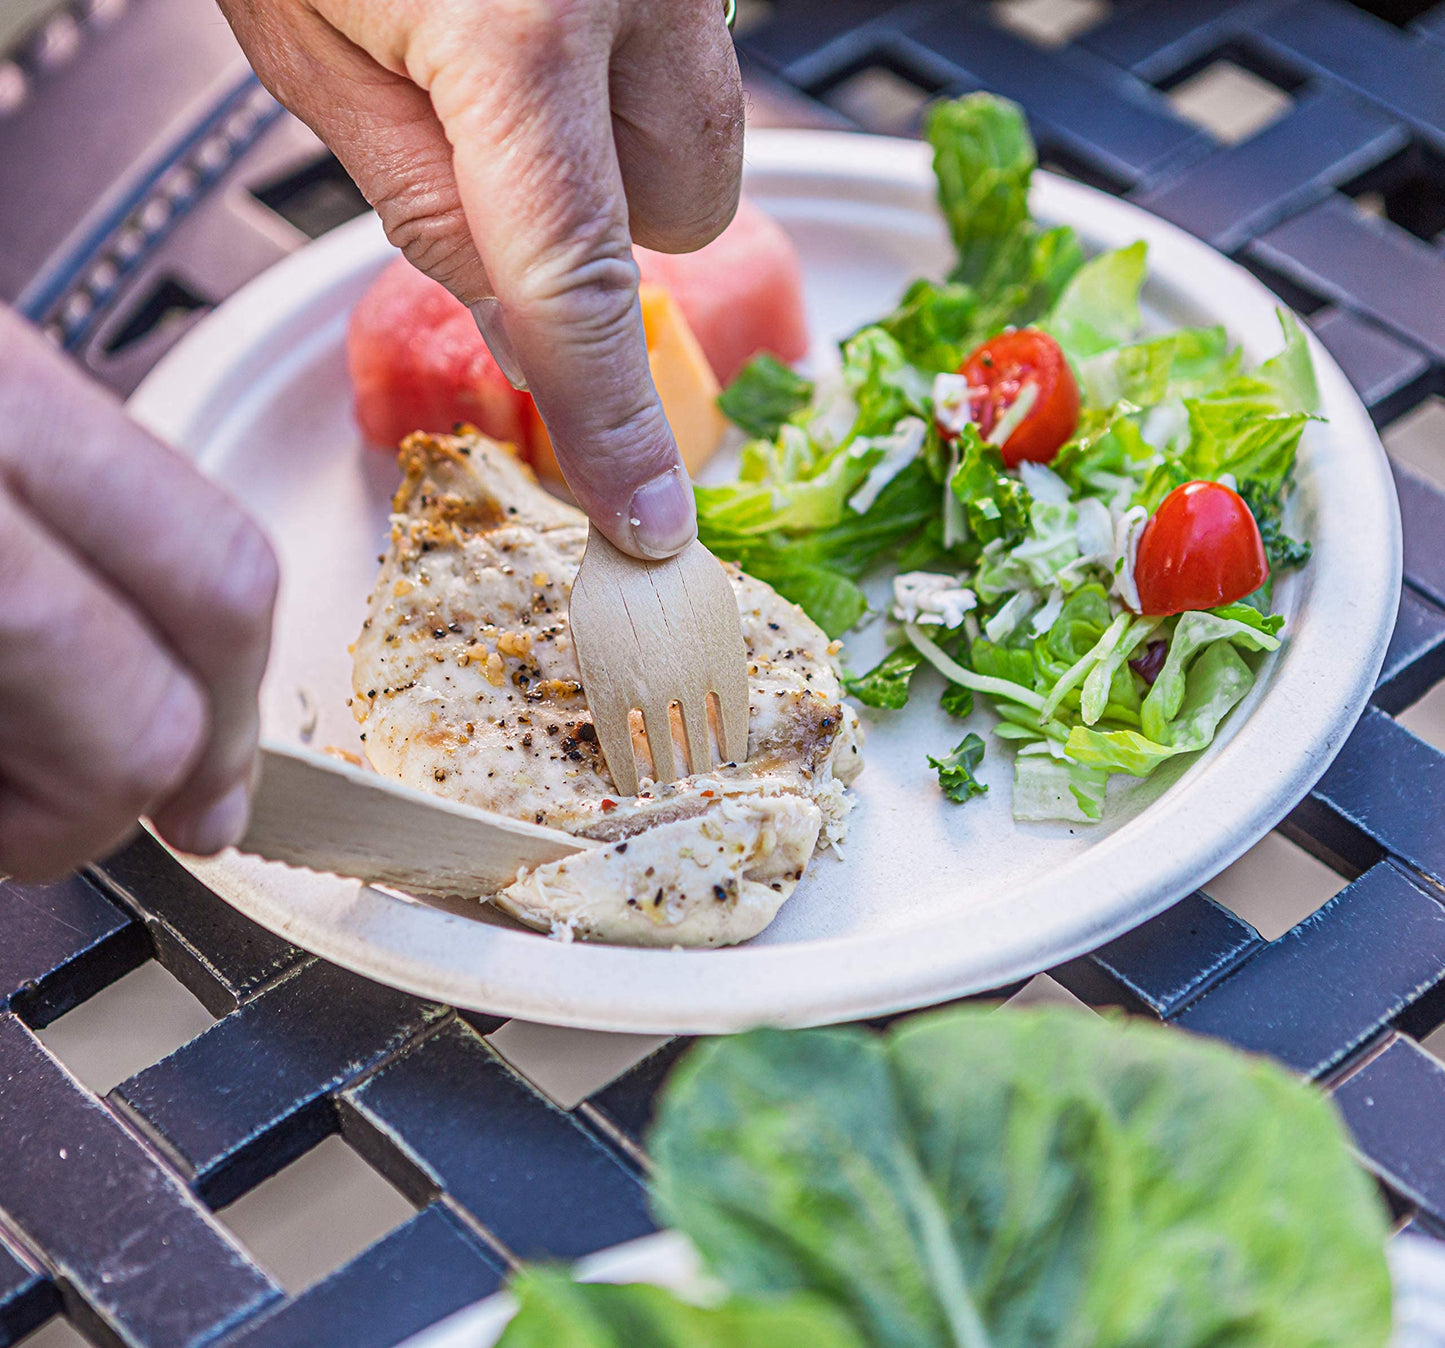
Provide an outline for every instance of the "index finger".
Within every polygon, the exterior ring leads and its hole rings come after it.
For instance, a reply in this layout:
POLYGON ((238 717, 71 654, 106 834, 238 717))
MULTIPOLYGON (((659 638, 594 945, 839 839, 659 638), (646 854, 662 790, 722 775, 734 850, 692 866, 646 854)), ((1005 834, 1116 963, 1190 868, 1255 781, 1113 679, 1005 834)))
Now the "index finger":
POLYGON ((651 380, 638 297, 638 272, 631 251, 627 203, 612 133, 608 76, 612 36, 586 6, 531 11, 522 19, 488 10, 485 33, 448 53, 429 82, 433 103, 453 148, 455 177, 465 213, 502 311, 505 329, 549 432, 564 477, 584 508, 615 544, 636 555, 661 557, 677 552, 696 536, 695 514, 687 475, 651 380))

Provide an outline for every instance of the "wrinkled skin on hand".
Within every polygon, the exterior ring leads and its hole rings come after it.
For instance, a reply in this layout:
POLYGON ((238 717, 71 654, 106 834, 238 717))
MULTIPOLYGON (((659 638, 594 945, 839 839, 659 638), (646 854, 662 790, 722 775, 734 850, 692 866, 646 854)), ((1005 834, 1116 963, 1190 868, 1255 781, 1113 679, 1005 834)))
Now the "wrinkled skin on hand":
POLYGON ((415 264, 470 305, 492 295, 500 301, 507 338, 546 423, 564 475, 580 504, 617 545, 639 555, 670 555, 692 539, 696 526, 687 476, 648 373, 631 242, 670 252, 696 249, 717 235, 734 213, 740 182, 743 116, 740 80, 721 0, 220 0, 222 8, 265 84, 332 148, 378 211, 389 237, 415 264))

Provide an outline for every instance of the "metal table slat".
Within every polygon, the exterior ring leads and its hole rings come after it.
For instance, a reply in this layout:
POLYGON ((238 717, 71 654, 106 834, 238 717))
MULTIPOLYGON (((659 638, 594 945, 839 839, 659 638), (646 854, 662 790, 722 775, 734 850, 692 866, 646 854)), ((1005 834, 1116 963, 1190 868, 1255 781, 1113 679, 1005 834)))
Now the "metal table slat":
MULTIPOLYGON (((386 1170, 385 1148, 467 1212, 506 1255, 527 1259, 572 1259, 652 1231, 638 1178, 574 1117, 552 1106, 517 1078, 470 1028, 455 1020, 345 1094, 344 1132, 386 1170), (370 1142, 357 1137, 358 1132, 370 1132, 370 1142)), ((393 1172, 399 1188, 415 1182, 393 1172)))
POLYGON ((244 1321, 280 1298, 280 1290, 163 1163, 57 1063, 15 1016, 0 1015, 0 1128, 7 1140, 7 1163, 0 1175, 0 1210, 33 1248, 39 1248, 67 1294, 67 1313, 77 1321, 155 1348, 186 1348, 244 1321))
POLYGON ((346 1266, 224 1341, 224 1348, 313 1348, 324 1343, 350 1348, 387 1348, 499 1289, 504 1277, 504 1264, 443 1202, 426 1206, 415 1218, 376 1242, 346 1266))
POLYGON ((1408 132, 1384 115, 1328 87, 1312 91, 1295 103, 1290 112, 1242 143, 1220 149, 1162 183, 1130 194, 1135 203, 1190 231, 1224 253, 1234 253, 1254 237, 1293 214, 1316 203, 1402 151, 1408 143, 1408 132))
POLYGON ((338 1127, 331 1098, 398 1054, 450 1013, 446 1008, 382 986, 316 960, 259 995, 160 1062, 117 1086, 110 1097, 151 1128, 177 1158, 194 1190, 214 1206, 223 1206, 289 1162, 338 1127))

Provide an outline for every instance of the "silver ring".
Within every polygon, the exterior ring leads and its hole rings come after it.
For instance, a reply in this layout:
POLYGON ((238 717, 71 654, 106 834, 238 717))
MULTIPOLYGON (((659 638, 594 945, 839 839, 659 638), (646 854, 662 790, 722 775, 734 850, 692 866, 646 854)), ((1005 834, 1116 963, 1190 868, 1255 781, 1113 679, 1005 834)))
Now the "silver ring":
POLYGON ((724 15, 726 27, 731 31, 733 29, 736 17, 736 0, 724 0, 724 15))

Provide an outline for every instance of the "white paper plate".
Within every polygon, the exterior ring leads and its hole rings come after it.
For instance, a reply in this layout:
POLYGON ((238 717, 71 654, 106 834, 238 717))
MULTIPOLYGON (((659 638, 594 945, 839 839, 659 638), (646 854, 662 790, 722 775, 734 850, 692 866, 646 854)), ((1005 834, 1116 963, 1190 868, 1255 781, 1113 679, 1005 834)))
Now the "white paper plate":
MULTIPOLYGON (((1314 345, 1328 426, 1311 427, 1301 453, 1294 528, 1317 544, 1313 562, 1278 588, 1289 639, 1209 751, 1112 795, 1101 826, 1016 825, 1010 816, 1011 754, 994 741, 982 774, 991 791, 963 808, 944 802, 924 761, 961 735, 926 693, 902 716, 873 715, 846 860, 820 857, 772 927, 745 948, 695 953, 565 944, 513 927, 476 904, 448 911, 396 895, 232 856, 194 866, 198 875, 253 919, 329 959, 385 982, 454 1004, 545 1022, 635 1032, 720 1032, 760 1023, 805 1024, 874 1015, 1001 985, 1093 948, 1160 911, 1240 856, 1304 794, 1338 749, 1368 699, 1392 629, 1400 582, 1400 530, 1392 480, 1370 420, 1335 363, 1314 345)), ((373 217, 337 229, 256 280, 196 328, 156 369, 131 401, 135 416, 194 455, 262 519, 282 555, 284 580, 274 654, 262 702, 267 734, 294 740, 303 721, 302 690, 320 716, 314 744, 360 748, 348 709, 349 659, 382 542, 395 468, 387 456, 362 447, 351 420, 342 344, 348 310, 391 254, 373 217)), ((789 230, 803 257, 815 361, 828 362, 835 339, 889 308, 908 279, 945 268, 949 252, 925 147, 911 142, 814 132, 756 132, 749 138, 746 189, 789 230)), ((1275 299, 1249 275, 1177 229, 1087 187, 1042 174, 1034 198, 1041 218, 1075 224, 1091 249, 1149 240, 1152 272, 1145 303, 1155 323, 1223 323, 1256 361, 1280 346, 1275 299)), ((849 644, 857 668, 879 650, 876 631, 849 644)))

